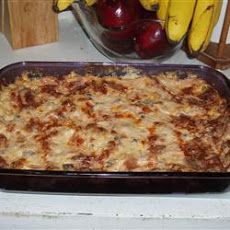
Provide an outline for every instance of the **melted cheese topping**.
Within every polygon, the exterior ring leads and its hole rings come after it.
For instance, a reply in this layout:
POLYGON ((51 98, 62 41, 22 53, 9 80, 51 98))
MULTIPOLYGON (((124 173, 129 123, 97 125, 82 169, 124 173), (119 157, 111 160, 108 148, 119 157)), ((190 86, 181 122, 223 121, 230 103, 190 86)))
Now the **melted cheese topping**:
POLYGON ((121 78, 113 77, 79 76, 75 73, 59 78, 49 76, 31 79, 25 74, 17 79, 14 83, 0 87, 0 168, 51 170, 86 171, 224 171, 230 171, 230 142, 229 107, 225 99, 221 97, 214 88, 198 77, 191 74, 182 79, 173 72, 150 77, 131 74, 121 78))

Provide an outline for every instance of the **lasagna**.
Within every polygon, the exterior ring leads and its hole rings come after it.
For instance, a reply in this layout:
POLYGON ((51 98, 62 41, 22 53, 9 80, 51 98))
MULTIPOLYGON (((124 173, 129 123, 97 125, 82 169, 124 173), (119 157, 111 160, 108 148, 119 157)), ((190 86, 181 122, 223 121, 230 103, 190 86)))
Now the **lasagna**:
POLYGON ((228 102, 209 84, 194 74, 188 73, 186 77, 181 77, 175 72, 167 72, 154 76, 127 74, 123 77, 113 76, 95 76, 91 75, 81 76, 75 73, 60 77, 46 76, 39 78, 30 78, 26 72, 16 79, 14 83, 6 85, 0 84, 0 168, 12 169, 79 171, 122 172, 129 171, 156 172, 230 172, 230 111, 228 102))

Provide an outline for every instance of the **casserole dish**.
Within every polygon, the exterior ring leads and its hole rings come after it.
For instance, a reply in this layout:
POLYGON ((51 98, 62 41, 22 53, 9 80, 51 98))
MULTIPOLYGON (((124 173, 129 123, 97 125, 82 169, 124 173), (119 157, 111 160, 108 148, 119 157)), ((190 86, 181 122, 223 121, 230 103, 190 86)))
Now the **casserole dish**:
MULTIPOLYGON (((211 192, 222 191, 228 187, 230 179, 229 172, 107 172, 93 171, 94 172, 73 171, 28 170, 0 169, 0 185, 2 189, 34 191, 67 192, 107 193, 162 193, 183 192, 187 193, 194 192, 211 192)), ((16 77, 20 75, 24 72, 27 72, 29 77, 40 77, 49 75, 54 76, 61 76, 66 75, 73 71, 80 75, 91 74, 99 76, 109 76, 114 73, 120 77, 126 74, 127 67, 132 67, 136 69, 141 73, 152 75, 170 71, 175 71, 181 76, 186 76, 188 72, 196 74, 202 78, 215 88, 223 98, 224 97, 229 104, 230 94, 228 79, 220 73, 209 68, 201 66, 162 65, 140 64, 120 64, 98 63, 60 63, 24 62, 14 64, 3 68, 0 73, 0 81, 4 84, 13 83, 16 77)))

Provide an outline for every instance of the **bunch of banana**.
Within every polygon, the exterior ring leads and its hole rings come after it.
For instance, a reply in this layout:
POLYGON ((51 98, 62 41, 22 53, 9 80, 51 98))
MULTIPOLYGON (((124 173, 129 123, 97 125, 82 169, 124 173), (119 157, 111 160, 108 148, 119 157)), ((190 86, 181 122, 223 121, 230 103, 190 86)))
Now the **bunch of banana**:
MULTIPOLYGON (((192 54, 204 51, 207 47, 210 41, 211 36, 214 28, 218 21, 220 14, 222 6, 223 0, 158 0, 153 2, 158 5, 157 18, 165 22, 164 25, 167 34, 168 40, 174 43, 180 42, 187 33, 188 35, 188 44, 189 50, 192 54)), ((147 9, 151 8, 151 1, 144 1, 149 3, 150 5, 145 7, 147 9)))
POLYGON ((195 54, 204 51, 207 47, 210 41, 211 36, 214 28, 218 21, 220 14, 223 2, 223 0, 158 0, 152 1, 144 0, 140 0, 143 6, 148 10, 152 10, 154 5, 158 4, 157 18, 164 21, 164 25, 167 34, 168 40, 174 43, 180 42, 188 32, 188 46, 190 53, 195 54))

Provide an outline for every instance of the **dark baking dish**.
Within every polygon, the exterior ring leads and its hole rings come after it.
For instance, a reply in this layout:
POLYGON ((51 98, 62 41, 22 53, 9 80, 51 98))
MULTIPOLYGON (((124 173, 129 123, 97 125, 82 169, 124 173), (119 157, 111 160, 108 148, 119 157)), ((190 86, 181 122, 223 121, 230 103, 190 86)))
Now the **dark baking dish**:
MULTIPOLYGON (((218 192, 226 190, 230 183, 230 173, 196 173, 166 172, 75 172, 53 171, 22 170, 0 169, 0 188, 8 190, 38 191, 76 193, 134 193, 179 193, 218 192)), ((7 66, 0 70, 0 82, 7 84, 14 81, 21 73, 27 71, 31 77, 41 77, 45 75, 61 76, 74 71, 80 74, 91 73, 98 76, 109 75, 115 73, 119 76, 123 75, 127 66, 136 68, 146 74, 154 74, 167 71, 176 71, 182 77, 186 77, 186 73, 189 71, 197 74, 218 90, 221 95, 227 99, 230 104, 230 89, 229 80, 223 74, 208 67, 191 65, 163 65, 141 64, 128 64, 92 63, 70 62, 22 62, 7 66)))

